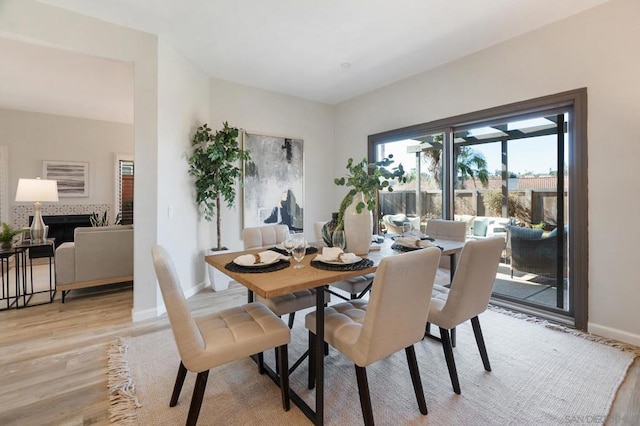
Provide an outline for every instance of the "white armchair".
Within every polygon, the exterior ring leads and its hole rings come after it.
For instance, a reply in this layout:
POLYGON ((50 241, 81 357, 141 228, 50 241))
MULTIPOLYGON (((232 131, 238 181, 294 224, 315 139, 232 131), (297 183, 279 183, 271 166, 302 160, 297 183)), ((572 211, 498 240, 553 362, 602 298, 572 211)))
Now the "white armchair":
POLYGON ((411 229, 415 229, 420 230, 420 217, 409 217, 404 214, 397 214, 393 215, 384 215, 382 220, 387 230, 388 234, 403 234, 403 224, 407 222, 411 224, 411 229))

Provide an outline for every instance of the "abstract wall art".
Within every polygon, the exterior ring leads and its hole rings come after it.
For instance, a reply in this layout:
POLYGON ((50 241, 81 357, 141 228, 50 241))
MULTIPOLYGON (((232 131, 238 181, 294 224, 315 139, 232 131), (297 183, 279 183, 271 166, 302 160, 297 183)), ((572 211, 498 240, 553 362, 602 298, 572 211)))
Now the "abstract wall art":
POLYGON ((48 179, 57 180, 58 191, 59 197, 89 197, 89 163, 85 162, 57 161, 43 161, 43 178, 48 179))
POLYGON ((259 135, 246 133, 244 139, 244 149, 249 151, 251 159, 244 164, 243 183, 243 227, 262 226, 272 224, 287 224, 292 232, 302 232, 303 228, 304 187, 303 172, 303 140, 288 138, 259 135))

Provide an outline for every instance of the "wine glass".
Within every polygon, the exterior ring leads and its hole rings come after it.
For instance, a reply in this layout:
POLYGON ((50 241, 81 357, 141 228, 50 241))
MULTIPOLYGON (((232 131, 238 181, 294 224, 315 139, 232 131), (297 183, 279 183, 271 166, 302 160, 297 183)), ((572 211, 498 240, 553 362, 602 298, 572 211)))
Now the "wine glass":
POLYGON ((346 241, 345 234, 344 230, 338 230, 333 232, 332 237, 332 243, 333 247, 337 247, 342 249, 344 251, 346 248, 346 241))
POLYGON ((306 242, 304 238, 297 238, 295 241, 294 246, 292 250, 293 259, 298 263, 294 265, 294 269, 300 269, 306 266, 300 263, 305 256, 306 252, 306 242))
POLYGON ((290 236, 283 241, 283 246, 284 248, 287 252, 290 257, 292 254, 292 250, 294 247, 294 241, 290 236))

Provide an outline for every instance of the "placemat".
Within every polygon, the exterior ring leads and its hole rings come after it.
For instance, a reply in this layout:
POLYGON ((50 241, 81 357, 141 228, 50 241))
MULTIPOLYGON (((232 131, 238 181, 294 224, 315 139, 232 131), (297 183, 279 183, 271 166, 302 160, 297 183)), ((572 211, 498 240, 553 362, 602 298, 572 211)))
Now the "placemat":
POLYGON ((261 273, 272 272, 284 269, 290 266, 290 261, 282 260, 282 259, 277 262, 268 265, 262 266, 257 266, 250 267, 239 265, 233 262, 234 261, 230 262, 225 265, 225 269, 233 272, 244 273, 261 273))
MULTIPOLYGON (((409 247, 399 244, 396 243, 391 246, 392 249, 400 251, 407 252, 422 249, 427 247, 409 247)), ((436 245, 435 247, 437 247, 441 250, 445 249, 444 248, 436 245)))
MULTIPOLYGON (((274 247, 269 248, 269 250, 274 251, 283 255, 288 256, 289 256, 289 253, 285 250, 274 246, 274 247)), ((305 254, 308 255, 313 254, 318 252, 318 248, 311 246, 310 246, 306 248, 306 250, 305 254)))
POLYGON ((335 271, 347 271, 360 270, 367 269, 373 266, 373 261, 369 259, 363 259, 360 261, 355 263, 349 264, 330 264, 319 261, 312 260, 310 265, 318 269, 328 270, 335 271))

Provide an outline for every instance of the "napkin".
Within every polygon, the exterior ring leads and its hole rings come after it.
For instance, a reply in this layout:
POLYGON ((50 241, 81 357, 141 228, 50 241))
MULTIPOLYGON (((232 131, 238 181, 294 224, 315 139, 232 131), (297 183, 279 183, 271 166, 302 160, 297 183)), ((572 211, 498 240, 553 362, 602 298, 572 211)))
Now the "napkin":
POLYGON ((396 243, 406 247, 418 247, 422 248, 435 246, 434 244, 427 240, 421 240, 417 238, 405 237, 400 237, 395 240, 396 243))
POLYGON ((267 264, 275 262, 277 260, 289 260, 290 258, 274 251, 268 250, 253 254, 248 254, 239 256, 234 259, 234 263, 243 266, 250 266, 262 263, 267 264))
POLYGON ((356 254, 352 253, 344 253, 342 249, 337 247, 322 247, 322 253, 316 256, 315 260, 327 262, 336 262, 341 261, 344 263, 353 263, 357 258, 356 254))

